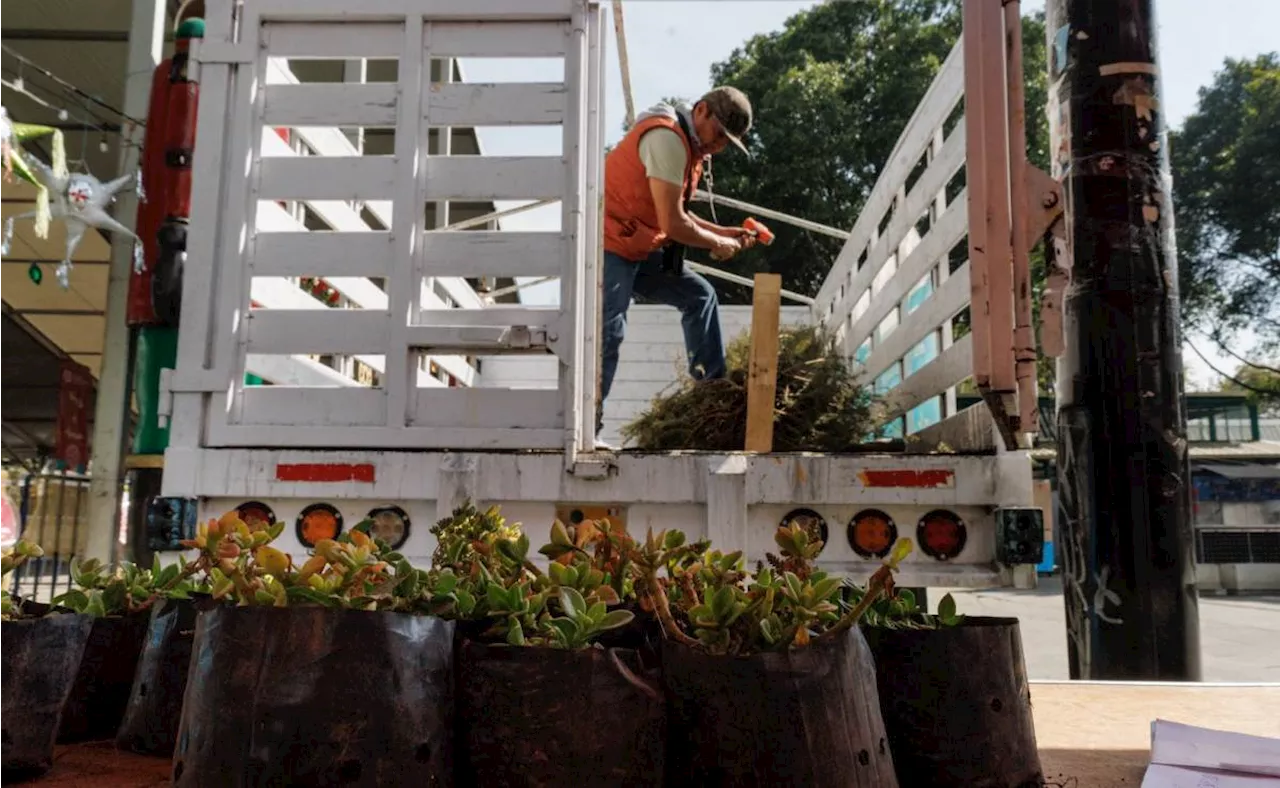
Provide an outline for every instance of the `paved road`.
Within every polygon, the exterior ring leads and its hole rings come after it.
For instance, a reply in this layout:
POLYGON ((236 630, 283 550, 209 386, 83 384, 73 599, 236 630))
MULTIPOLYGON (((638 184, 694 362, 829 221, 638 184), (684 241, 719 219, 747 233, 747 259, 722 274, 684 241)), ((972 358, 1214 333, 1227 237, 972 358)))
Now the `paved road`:
MULTIPOLYGON (((1280 682, 1280 595, 1261 596, 1202 596, 1200 600, 1201 639, 1203 677, 1205 681, 1280 682)), ((1029 677, 1033 679, 1069 679, 1064 610, 1060 580, 1056 578, 1040 578, 1039 587, 1034 591, 949 589, 929 588, 928 593, 930 610, 936 610, 937 600, 950 591, 956 600, 959 612, 977 615, 1019 617, 1029 677)))

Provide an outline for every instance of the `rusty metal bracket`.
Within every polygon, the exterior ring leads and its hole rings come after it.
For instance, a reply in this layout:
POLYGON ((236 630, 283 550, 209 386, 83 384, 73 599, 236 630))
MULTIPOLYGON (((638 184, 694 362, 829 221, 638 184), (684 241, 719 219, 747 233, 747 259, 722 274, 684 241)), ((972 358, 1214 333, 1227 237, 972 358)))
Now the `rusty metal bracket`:
POLYGON ((1025 167, 1023 175, 1026 197, 1027 231, 1024 241, 1027 250, 1033 248, 1055 222, 1064 215, 1062 185, 1042 170, 1029 163, 1025 167))
POLYGON ((1041 350, 1047 356, 1056 358, 1064 353, 1063 299, 1070 280, 1070 266, 1066 238, 1062 185, 1045 172, 1028 163, 1024 171, 1027 200, 1026 210, 1028 218, 1027 235, 1024 241, 1028 250, 1043 239, 1047 276, 1046 288, 1042 297, 1039 321, 1041 350))

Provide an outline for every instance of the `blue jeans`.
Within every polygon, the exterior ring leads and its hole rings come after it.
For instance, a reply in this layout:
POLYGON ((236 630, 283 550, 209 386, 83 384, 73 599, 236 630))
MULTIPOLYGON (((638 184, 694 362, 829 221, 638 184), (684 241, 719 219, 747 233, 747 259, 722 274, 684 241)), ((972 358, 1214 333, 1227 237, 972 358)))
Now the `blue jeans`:
POLYGON ((625 334, 627 312, 633 295, 674 307, 681 312, 684 337, 691 377, 699 380, 725 377, 726 371, 725 353, 718 312, 718 300, 714 289, 704 277, 688 269, 678 276, 661 271, 662 251, 655 252, 641 262, 632 262, 606 250, 604 257, 603 338, 600 399, 597 414, 597 429, 601 427, 604 401, 609 394, 618 363, 620 346, 625 334))

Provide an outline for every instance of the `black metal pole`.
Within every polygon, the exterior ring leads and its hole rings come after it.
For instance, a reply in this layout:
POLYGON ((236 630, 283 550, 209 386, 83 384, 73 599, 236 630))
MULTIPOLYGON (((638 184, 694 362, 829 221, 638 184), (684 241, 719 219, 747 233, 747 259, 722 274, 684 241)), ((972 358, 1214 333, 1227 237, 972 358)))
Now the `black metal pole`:
POLYGON ((1063 180, 1071 283, 1064 302, 1066 350, 1058 365, 1058 471, 1064 520, 1062 558, 1071 678, 1101 680, 1199 680, 1201 671, 1176 265, 1166 130, 1161 103, 1153 0, 1047 0, 1053 170, 1063 180))

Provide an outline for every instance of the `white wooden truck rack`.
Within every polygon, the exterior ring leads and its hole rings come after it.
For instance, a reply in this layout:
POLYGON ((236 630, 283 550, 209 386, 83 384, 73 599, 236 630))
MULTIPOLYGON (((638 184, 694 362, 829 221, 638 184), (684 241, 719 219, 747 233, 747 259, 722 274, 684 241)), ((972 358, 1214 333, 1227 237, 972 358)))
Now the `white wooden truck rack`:
POLYGON ((633 529, 676 527, 763 554, 780 519, 816 515, 829 533, 822 564, 857 576, 879 564, 854 533, 868 518, 910 537, 945 520, 953 537, 947 550, 917 550, 902 568, 902 585, 987 586, 1034 583, 1034 566, 1025 553, 1039 539, 1027 452, 1036 395, 1029 300, 1012 295, 1027 279, 1026 251, 1051 222, 1057 185, 1027 168, 1021 138, 1021 87, 1016 44, 1005 57, 1005 31, 1018 26, 997 4, 966 2, 965 32, 911 120, 812 307, 814 320, 835 327, 845 351, 892 404, 890 429, 906 434, 918 453, 818 454, 603 453, 595 451, 603 154, 603 18, 597 0, 208 0, 205 38, 193 49, 201 87, 192 214, 177 367, 167 378, 171 424, 163 493, 199 497, 206 514, 251 504, 275 518, 299 521, 318 507, 351 525, 375 510, 398 512, 407 556, 426 557, 434 547, 427 526, 466 499, 496 504, 538 534, 554 517, 613 515, 633 529), (444 387, 419 375, 423 356, 454 360, 504 354, 552 356, 559 370, 556 389, 444 387), (424 206, 488 200, 554 200, 561 206, 559 230, 540 232, 427 227, 424 206), (461 155, 434 141, 437 128, 531 125, 559 126, 564 146, 558 156, 461 155), (564 67, 560 82, 488 84, 432 80, 431 60, 475 57, 559 57, 564 67), (558 307, 437 299, 427 283, 485 276, 554 277, 561 283, 558 307), (361 358, 381 374, 375 384, 295 378, 247 386, 246 369, 320 355, 361 358), (280 64, 307 59, 396 59, 396 79, 388 82, 299 82, 280 64), (354 296, 340 309, 258 299, 268 286, 299 276, 329 277, 354 296), (269 220, 281 202, 335 215, 371 211, 379 221, 363 226, 322 216, 323 231, 269 220), (393 155, 357 155, 335 142, 339 129, 394 128, 393 155), (955 414, 955 385, 972 375, 988 404, 955 414), (273 129, 298 129, 308 149, 280 151, 273 129), (968 233, 968 263, 952 268, 948 254, 968 233), (971 333, 958 338, 953 322, 972 300, 971 333), (968 190, 949 195, 946 187, 963 172, 968 190), (962 98, 968 114, 949 125, 962 98), (945 441, 957 452, 929 454, 945 441))

